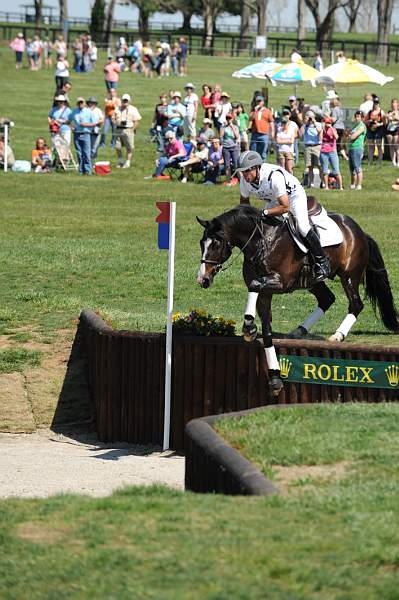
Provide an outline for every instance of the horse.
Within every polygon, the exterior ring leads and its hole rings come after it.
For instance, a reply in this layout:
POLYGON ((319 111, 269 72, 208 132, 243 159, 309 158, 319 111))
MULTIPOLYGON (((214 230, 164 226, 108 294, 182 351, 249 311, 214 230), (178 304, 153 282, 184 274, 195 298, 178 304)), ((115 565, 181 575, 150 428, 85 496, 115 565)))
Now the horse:
MULTIPOLYGON (((271 317, 272 295, 290 293, 299 289, 307 289, 317 299, 317 308, 290 334, 297 338, 305 337, 315 324, 334 303, 335 297, 324 281, 315 283, 309 255, 302 252, 294 241, 285 220, 261 216, 261 211, 249 205, 240 205, 210 220, 196 219, 204 229, 201 241, 201 262, 196 281, 205 289, 210 287, 216 274, 230 265, 222 267, 231 256, 233 248, 237 247, 243 255, 243 277, 248 290, 248 300, 245 312, 243 330, 244 339, 249 342, 257 338, 257 328, 254 320, 256 311, 261 319, 264 345, 268 370, 269 385, 272 395, 278 396, 283 386, 280 374, 280 368, 272 340, 271 317), (258 287, 259 276, 266 286, 259 292, 258 287)), ((343 233, 343 241, 339 244, 324 248, 331 265, 330 279, 339 278, 349 302, 347 315, 329 340, 341 342, 346 338, 364 306, 359 294, 359 287, 361 282, 376 314, 379 309, 380 318, 387 329, 393 332, 399 332, 398 316, 383 258, 375 240, 347 215, 328 213, 343 233)))

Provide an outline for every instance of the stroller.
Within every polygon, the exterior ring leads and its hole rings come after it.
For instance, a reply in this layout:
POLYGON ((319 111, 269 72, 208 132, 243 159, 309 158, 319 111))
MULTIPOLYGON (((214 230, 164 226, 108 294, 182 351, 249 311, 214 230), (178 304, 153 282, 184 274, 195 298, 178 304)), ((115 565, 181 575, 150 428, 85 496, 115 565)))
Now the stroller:
POLYGON ((52 136, 53 154, 53 168, 56 170, 69 171, 73 170, 78 172, 78 166, 73 156, 70 146, 66 140, 58 133, 52 136))

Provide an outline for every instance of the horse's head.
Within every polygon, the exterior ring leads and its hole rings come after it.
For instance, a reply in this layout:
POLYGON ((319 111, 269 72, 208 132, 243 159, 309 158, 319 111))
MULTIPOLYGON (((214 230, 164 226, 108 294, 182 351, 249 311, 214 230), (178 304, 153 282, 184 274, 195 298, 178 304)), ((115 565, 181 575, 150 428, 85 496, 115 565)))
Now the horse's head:
POLYGON ((204 229, 204 233, 200 242, 201 250, 201 262, 197 277, 197 281, 204 289, 209 288, 213 281, 214 277, 220 269, 223 263, 227 261, 232 252, 232 247, 226 236, 221 223, 217 218, 210 221, 203 220, 197 217, 197 220, 204 229))

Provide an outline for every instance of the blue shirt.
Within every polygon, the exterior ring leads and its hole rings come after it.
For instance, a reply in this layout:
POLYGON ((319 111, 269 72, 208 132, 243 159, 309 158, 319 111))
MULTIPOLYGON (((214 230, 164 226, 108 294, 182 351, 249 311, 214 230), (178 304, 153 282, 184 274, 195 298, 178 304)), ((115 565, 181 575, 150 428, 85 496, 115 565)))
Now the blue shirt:
POLYGON ((76 108, 72 111, 70 119, 71 123, 73 124, 75 133, 92 133, 93 129, 92 127, 82 127, 80 123, 97 123, 96 117, 91 110, 86 107, 82 109, 76 108))
POLYGON ((169 124, 173 126, 178 126, 182 124, 184 117, 186 113, 186 108, 183 104, 179 102, 178 104, 170 103, 167 107, 166 114, 169 119, 169 124), (181 115, 178 117, 171 117, 171 115, 178 112, 181 115))
MULTIPOLYGON (((59 120, 57 119, 68 121, 70 120, 72 114, 72 110, 66 106, 64 107, 53 107, 48 115, 50 119, 59 120)), ((70 130, 69 124, 62 124, 60 127, 60 133, 63 134, 70 130)))
POLYGON ((305 145, 317 145, 322 144, 319 137, 319 133, 322 127, 319 123, 315 123, 311 125, 306 125, 304 128, 303 140, 305 145))

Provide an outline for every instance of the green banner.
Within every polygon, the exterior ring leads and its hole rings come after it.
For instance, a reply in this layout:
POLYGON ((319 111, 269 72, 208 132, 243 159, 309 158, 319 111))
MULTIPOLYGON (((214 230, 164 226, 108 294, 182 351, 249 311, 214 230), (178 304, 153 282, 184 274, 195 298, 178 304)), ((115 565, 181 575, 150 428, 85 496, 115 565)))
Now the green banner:
POLYGON ((349 360, 287 355, 280 355, 279 360, 282 379, 292 382, 327 385, 399 389, 399 363, 393 362, 380 362, 361 360, 349 360))

